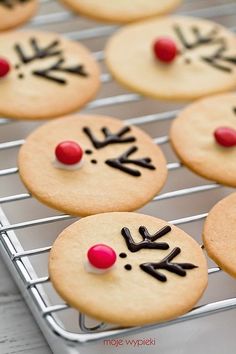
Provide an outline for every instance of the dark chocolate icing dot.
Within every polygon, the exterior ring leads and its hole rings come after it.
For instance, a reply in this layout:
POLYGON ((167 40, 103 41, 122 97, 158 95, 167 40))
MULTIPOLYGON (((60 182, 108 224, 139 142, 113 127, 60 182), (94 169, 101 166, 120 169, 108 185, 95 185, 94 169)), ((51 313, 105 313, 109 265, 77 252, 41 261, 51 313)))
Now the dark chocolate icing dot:
POLYGON ((97 160, 93 159, 92 158, 91 163, 96 164, 97 164, 97 160))
POLYGON ((233 111, 235 115, 236 113, 236 107, 233 107, 233 111))
POLYGON ((127 254, 125 253, 120 253, 119 256, 121 258, 126 258, 127 256, 127 254))
POLYGON ((85 154, 90 155, 94 152, 93 151, 88 149, 86 151, 85 149, 85 154))
POLYGON ((19 79, 23 79, 24 77, 24 75, 23 74, 19 74, 18 77, 19 79))
POLYGON ((191 62, 192 62, 190 58, 186 58, 185 61, 186 64, 191 64, 191 62))
POLYGON ((18 65, 17 63, 15 66, 15 69, 19 69, 20 67, 19 63, 18 65))
POLYGON ((126 264, 124 267, 125 269, 129 271, 132 270, 132 266, 130 264, 126 264))

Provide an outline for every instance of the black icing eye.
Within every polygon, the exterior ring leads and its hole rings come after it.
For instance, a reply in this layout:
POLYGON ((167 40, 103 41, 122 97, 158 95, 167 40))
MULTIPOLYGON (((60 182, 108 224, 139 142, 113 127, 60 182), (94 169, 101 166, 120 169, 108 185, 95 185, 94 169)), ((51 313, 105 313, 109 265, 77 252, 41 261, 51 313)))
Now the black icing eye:
POLYGON ((129 271, 132 270, 132 266, 130 264, 126 264, 124 267, 125 269, 129 271))
MULTIPOLYGON (((93 154, 93 151, 89 149, 86 149, 84 152, 86 153, 84 154, 91 155, 93 154)), ((96 159, 92 159, 89 161, 93 164, 97 164, 97 160, 96 159)))
POLYGON ((233 107, 233 111, 236 116, 236 107, 233 107))
POLYGON ((93 151, 88 149, 86 149, 85 152, 85 154, 89 155, 93 154, 93 151))
POLYGON ((122 253, 119 254, 119 257, 122 258, 126 258, 127 256, 127 254, 122 252, 122 253))

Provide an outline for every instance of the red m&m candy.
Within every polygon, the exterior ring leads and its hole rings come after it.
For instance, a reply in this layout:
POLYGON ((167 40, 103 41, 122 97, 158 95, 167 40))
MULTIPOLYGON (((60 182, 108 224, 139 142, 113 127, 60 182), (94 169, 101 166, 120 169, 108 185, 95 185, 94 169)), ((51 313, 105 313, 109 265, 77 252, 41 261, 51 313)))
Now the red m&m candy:
POLYGON ((55 150, 55 154, 58 161, 66 165, 71 165, 79 163, 81 160, 83 155, 83 151, 79 144, 73 141, 64 141, 60 143, 59 143, 56 148, 55 150))
POLYGON ((153 49, 155 56, 157 59, 163 62, 169 63, 173 61, 175 58, 177 54, 177 48, 175 43, 171 38, 167 37, 161 37, 154 42, 153 49))
POLYGON ((236 145, 236 130, 232 129, 234 128, 224 127, 220 127, 215 130, 214 135, 217 142, 219 144, 222 146, 227 147, 232 147, 236 145))
POLYGON ((6 59, 2 58, 0 58, 0 78, 2 78, 6 76, 10 70, 10 65, 6 59))
POLYGON ((90 263, 93 267, 100 269, 107 269, 113 266, 116 261, 116 254, 114 250, 110 247, 106 245, 102 244, 98 244, 93 246, 88 250, 87 256, 90 263))

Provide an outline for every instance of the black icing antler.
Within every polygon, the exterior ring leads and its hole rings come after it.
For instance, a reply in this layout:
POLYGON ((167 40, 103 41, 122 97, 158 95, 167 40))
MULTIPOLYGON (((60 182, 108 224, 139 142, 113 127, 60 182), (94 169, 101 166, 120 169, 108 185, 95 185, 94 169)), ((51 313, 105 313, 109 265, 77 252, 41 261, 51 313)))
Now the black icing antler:
POLYGON ((109 159, 104 162, 111 167, 118 169, 133 176, 137 177, 141 176, 141 172, 123 165, 127 164, 132 164, 148 169, 153 170, 157 169, 151 163, 151 159, 147 157, 146 158, 136 159, 129 159, 129 156, 136 152, 139 149, 135 146, 134 146, 130 148, 124 153, 118 157, 113 159, 109 159))
POLYGON ((35 70, 31 73, 34 75, 61 84, 65 84, 68 82, 63 78, 59 78, 51 74, 53 72, 63 72, 76 75, 83 77, 89 76, 87 72, 85 71, 84 66, 80 64, 78 65, 67 67, 62 67, 65 61, 63 57, 62 58, 63 52, 59 47, 60 43, 58 40, 53 41, 45 47, 40 47, 40 46, 36 38, 31 38, 29 42, 33 53, 32 55, 26 55, 21 46, 22 45, 16 44, 15 47, 16 52, 20 60, 23 64, 27 64, 35 60, 49 58, 54 56, 59 57, 55 63, 44 69, 35 70))
POLYGON ((0 0, 0 5, 1 5, 9 9, 12 9, 18 2, 19 4, 24 3, 29 1, 31 0, 0 0))
POLYGON ((226 42, 224 38, 219 36, 217 30, 213 28, 209 33, 204 35, 200 32, 199 28, 195 27, 195 26, 191 28, 191 32, 194 36, 194 40, 190 43, 186 38, 182 30, 179 25, 175 25, 174 30, 178 38, 186 50, 192 50, 197 48, 201 46, 210 45, 214 45, 218 44, 219 45, 215 52, 211 55, 207 56, 201 56, 200 59, 211 66, 217 69, 228 73, 232 72, 232 68, 228 65, 226 65, 227 63, 230 64, 236 65, 236 56, 226 56, 225 53, 227 51, 227 47, 226 42), (222 62, 226 63, 224 64, 223 66, 222 62))
POLYGON ((84 67, 83 65, 79 65, 70 67, 63 67, 64 59, 59 59, 56 63, 49 67, 50 68, 39 70, 34 70, 32 73, 37 76, 42 77, 60 84, 66 84, 66 80, 65 79, 56 77, 51 75, 51 72, 55 71, 60 72, 64 72, 78 75, 83 77, 87 77, 89 75, 84 71, 84 67))
POLYGON ((190 270, 199 267, 190 263, 171 263, 171 262, 175 257, 181 253, 181 249, 179 247, 175 247, 170 253, 170 254, 161 261, 157 263, 146 263, 140 264, 140 268, 145 272, 162 282, 166 282, 167 281, 167 277, 156 269, 163 269, 176 274, 182 277, 186 276, 186 270, 190 270))
POLYGON ((53 42, 45 47, 40 47, 38 43, 36 38, 31 38, 29 42, 31 48, 33 52, 33 54, 27 56, 23 50, 20 44, 16 44, 15 46, 15 50, 20 60, 23 64, 27 64, 33 61, 38 59, 42 59, 54 56, 57 56, 62 54, 62 50, 58 49, 58 47, 60 43, 58 40, 53 41, 53 42))
POLYGON ((153 235, 152 234, 151 236, 146 227, 142 226, 139 227, 139 233, 142 237, 143 240, 137 244, 133 239, 129 229, 126 227, 122 228, 121 233, 125 240, 128 248, 131 252, 137 252, 142 249, 159 249, 166 250, 170 247, 167 243, 163 242, 154 242, 158 239, 164 236, 171 231, 171 226, 167 225, 153 235))
POLYGON ((223 65, 222 62, 224 62, 230 64, 236 65, 236 56, 226 56, 224 55, 227 49, 225 45, 226 44, 222 44, 220 48, 216 50, 216 51, 213 55, 209 56, 205 56, 201 57, 202 60, 207 63, 213 67, 218 69, 229 73, 232 72, 232 68, 231 67, 227 65, 223 65))
POLYGON ((175 33, 185 49, 190 50, 192 50, 204 45, 213 43, 217 43, 218 41, 222 42, 222 39, 218 38, 217 37, 217 30, 214 28, 208 33, 204 35, 200 32, 199 28, 192 26, 190 30, 194 37, 194 39, 191 44, 186 38, 183 31, 182 30, 179 25, 175 25, 174 28, 175 33))
POLYGON ((103 141, 99 141, 93 134, 90 129, 91 128, 85 127, 83 129, 84 133, 88 136, 91 142, 96 149, 100 149, 108 145, 113 144, 120 143, 127 143, 136 141, 135 137, 132 136, 128 137, 124 137, 127 133, 131 131, 130 127, 127 126, 122 128, 116 133, 111 133, 109 129, 105 127, 104 127, 100 130, 102 131, 104 135, 104 139, 103 141))
POLYGON ((0 0, 0 5, 1 5, 9 9, 13 8, 14 6, 14 2, 11 0, 0 0))

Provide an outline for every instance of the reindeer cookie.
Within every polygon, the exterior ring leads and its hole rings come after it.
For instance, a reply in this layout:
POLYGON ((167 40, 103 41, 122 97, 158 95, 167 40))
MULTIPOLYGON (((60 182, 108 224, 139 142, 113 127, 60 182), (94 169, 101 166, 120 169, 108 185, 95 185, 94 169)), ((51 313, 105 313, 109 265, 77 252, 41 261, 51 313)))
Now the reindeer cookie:
POLYGON ((0 31, 8 30, 8 29, 19 26, 27 21, 33 16, 36 11, 38 5, 38 1, 36 0, 0 0, 0 31))
POLYGON ((0 35, 0 89, 1 93, 0 110, 0 114, 7 117, 21 119, 45 119, 57 117, 76 110, 82 107, 87 102, 94 97, 99 87, 99 69, 90 52, 79 43, 70 41, 56 34, 44 32, 27 31, 23 32, 10 32, 0 35))
POLYGON ((219 266, 222 269, 231 275, 231 276, 236 277, 236 261, 235 257, 236 239, 235 222, 236 224, 236 193, 233 193, 222 200, 215 205, 210 212, 208 216, 204 225, 203 234, 203 239, 205 248, 210 258, 212 258, 219 266))
POLYGON ((130 89, 151 97, 175 100, 190 100, 211 94, 230 90, 236 87, 236 39, 235 35, 223 27, 211 21, 196 18, 173 16, 171 17, 153 19, 124 27, 113 35, 109 41, 106 50, 106 62, 113 76, 122 84, 130 89))
POLYGON ((170 137, 173 148, 182 162, 193 171, 203 177, 229 186, 236 187, 236 129, 236 94, 230 94, 219 95, 203 99, 191 105, 181 112, 178 118, 173 122, 170 133, 170 137))
POLYGON ((142 325, 172 319, 192 309, 201 296, 207 284, 207 270, 206 261, 200 246, 190 237, 186 233, 162 220, 150 216, 134 213, 105 213, 84 218, 70 226, 61 233, 55 242, 51 251, 49 261, 49 268, 50 278, 56 290, 67 303, 84 313, 101 321, 127 326, 142 325))
POLYGON ((34 196, 47 205, 70 214, 83 216, 108 211, 130 211, 140 208, 153 198, 163 186, 167 176, 166 161, 159 147, 153 143, 150 137, 136 127, 124 125, 121 121, 109 117, 97 116, 68 116, 49 123, 39 128, 28 137, 19 154, 19 166, 21 178, 29 190, 34 196))
POLYGON ((162 15, 167 13, 175 9, 182 1, 180 0, 133 0, 131 1, 123 0, 61 0, 63 3, 74 11, 78 13, 92 18, 96 20, 108 22, 123 23, 135 21, 150 17, 157 15, 162 15))

